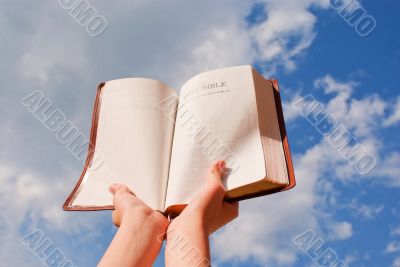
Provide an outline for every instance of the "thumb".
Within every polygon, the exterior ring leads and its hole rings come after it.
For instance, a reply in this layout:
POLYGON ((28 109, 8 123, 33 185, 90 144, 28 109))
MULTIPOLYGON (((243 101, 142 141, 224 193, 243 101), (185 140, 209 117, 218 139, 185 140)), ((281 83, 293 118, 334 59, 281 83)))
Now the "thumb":
POLYGON ((225 190, 221 180, 221 175, 223 172, 225 165, 224 161, 215 162, 209 170, 205 178, 206 180, 206 186, 194 196, 185 211, 197 209, 199 205, 204 207, 212 203, 218 203, 222 202, 225 194, 225 190))
POLYGON ((118 192, 124 192, 129 193, 135 195, 127 186, 122 184, 115 183, 111 185, 110 184, 109 191, 114 195, 118 192))
POLYGON ((209 173, 207 176, 207 181, 209 185, 216 184, 220 184, 221 182, 221 177, 224 171, 225 167, 225 163, 222 159, 221 161, 218 161, 213 164, 209 171, 209 173))
POLYGON ((221 193, 222 197, 225 193, 225 192, 221 179, 225 169, 225 162, 222 160, 213 164, 207 176, 207 181, 208 189, 212 191, 214 192, 212 193, 221 193))

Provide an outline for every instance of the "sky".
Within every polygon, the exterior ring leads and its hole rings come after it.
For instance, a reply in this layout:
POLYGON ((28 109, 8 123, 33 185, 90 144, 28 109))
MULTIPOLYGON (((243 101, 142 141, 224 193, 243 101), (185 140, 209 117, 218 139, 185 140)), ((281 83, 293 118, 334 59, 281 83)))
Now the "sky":
MULTIPOLYGON (((33 92, 39 91, 54 109, 58 109, 83 135, 88 136, 96 87, 98 82, 127 77, 145 77, 158 79, 178 90, 184 82, 197 73, 221 67, 250 64, 266 77, 279 79, 288 136, 298 185, 291 191, 240 202, 240 217, 211 236, 212 266, 400 266, 400 146, 398 140, 400 132, 400 37, 398 33, 400 2, 392 0, 372 1, 351 1, 346 8, 343 1, 314 0, 204 1, 93 1, 75 0, 43 1, 0 1, 0 133, 0 261, 0 266, 55 266, 35 244, 41 244, 61 253, 66 266, 95 266, 107 247, 116 231, 109 212, 65 212, 60 207, 79 177, 83 164, 41 119, 26 108, 21 100, 33 92), (345 131, 350 141, 339 146, 333 139, 336 129, 345 131), (73 5, 80 5, 89 10, 89 19, 80 17, 73 5), (360 158, 350 157, 346 153, 355 148, 363 150, 360 158)), ((162 253, 154 266, 164 266, 162 253)))

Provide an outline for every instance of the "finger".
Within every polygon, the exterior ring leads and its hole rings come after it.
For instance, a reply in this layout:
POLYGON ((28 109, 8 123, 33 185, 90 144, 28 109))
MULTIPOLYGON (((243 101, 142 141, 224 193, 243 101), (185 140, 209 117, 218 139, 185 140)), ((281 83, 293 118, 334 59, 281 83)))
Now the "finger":
POLYGON ((116 184, 113 184, 109 186, 109 192, 113 194, 114 196, 115 194, 118 189, 116 184))
POLYGON ((217 161, 212 165, 207 174, 205 178, 207 183, 207 186, 196 194, 191 201, 191 203, 188 208, 190 209, 197 205, 203 205, 207 206, 210 203, 217 203, 221 206, 223 198, 225 194, 225 189, 222 183, 221 178, 221 174, 225 164, 224 161, 217 161))
POLYGON ((114 195, 118 192, 126 192, 131 194, 135 196, 136 196, 127 186, 122 184, 115 183, 113 184, 109 187, 109 191, 114 195))
POLYGON ((117 210, 114 210, 112 213, 112 220, 115 226, 119 227, 121 222, 120 223, 120 218, 119 214, 117 210))
POLYGON ((214 184, 218 185, 222 184, 221 180, 221 176, 223 173, 224 168, 225 170, 225 162, 223 161, 219 161, 215 163, 214 163, 209 172, 208 176, 207 176, 209 185, 210 184, 214 184))
POLYGON ((221 176, 225 166, 225 162, 223 161, 218 161, 212 166, 207 176, 207 180, 208 190, 207 189, 208 194, 212 194, 209 196, 216 196, 217 198, 222 200, 225 194, 225 189, 222 183, 221 176))
POLYGON ((218 173, 219 173, 220 177, 221 177, 225 174, 226 168, 226 162, 223 160, 219 160, 221 161, 218 161, 216 165, 218 173))

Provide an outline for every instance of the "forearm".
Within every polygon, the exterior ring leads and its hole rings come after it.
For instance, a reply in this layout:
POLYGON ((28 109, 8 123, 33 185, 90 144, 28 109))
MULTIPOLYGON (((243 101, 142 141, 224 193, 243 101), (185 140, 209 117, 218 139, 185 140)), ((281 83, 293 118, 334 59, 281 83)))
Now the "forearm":
POLYGON ((115 266, 127 267, 138 266, 152 266, 160 250, 162 243, 160 240, 160 236, 166 231, 159 225, 155 225, 151 220, 151 218, 147 218, 147 220, 139 226, 135 220, 139 218, 134 218, 128 219, 128 218, 122 222, 120 227, 113 239, 110 245, 98 266, 102 267, 115 266))
POLYGON ((165 254, 165 262, 166 266, 176 266, 180 267, 187 266, 206 267, 210 266, 210 252, 208 236, 203 226, 198 224, 197 220, 192 222, 187 222, 180 224, 176 224, 172 223, 168 229, 167 236, 167 242, 165 254))

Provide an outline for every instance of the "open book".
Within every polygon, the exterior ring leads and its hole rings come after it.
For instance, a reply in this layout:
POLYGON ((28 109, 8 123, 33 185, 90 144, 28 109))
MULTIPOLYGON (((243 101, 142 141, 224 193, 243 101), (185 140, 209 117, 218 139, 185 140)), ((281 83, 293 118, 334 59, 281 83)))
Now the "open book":
POLYGON ((97 210, 112 209, 112 195, 107 190, 112 183, 124 183, 140 198, 152 208, 167 213, 179 213, 197 192, 205 186, 205 176, 212 163, 218 160, 225 160, 228 171, 223 178, 227 200, 240 200, 278 192, 292 188, 295 184, 294 172, 284 122, 277 80, 266 80, 250 65, 218 69, 205 72, 197 75, 186 82, 178 93, 160 81, 142 78, 131 78, 108 81, 99 85, 94 108, 88 155, 81 177, 64 204, 64 210, 97 210))

